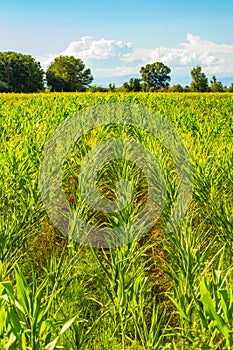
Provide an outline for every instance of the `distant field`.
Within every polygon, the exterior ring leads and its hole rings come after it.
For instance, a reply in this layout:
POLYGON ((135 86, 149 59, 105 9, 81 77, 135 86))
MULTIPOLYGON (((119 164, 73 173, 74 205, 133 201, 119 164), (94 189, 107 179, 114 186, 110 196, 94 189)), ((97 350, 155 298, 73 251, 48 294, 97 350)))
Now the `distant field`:
MULTIPOLYGON (((232 266, 233 226, 233 96, 229 93, 210 94, 194 93, 45 93, 41 94, 0 94, 0 129, 1 133, 0 156, 0 277, 0 349, 58 349, 60 345, 65 349, 188 349, 233 349, 233 271, 232 266), (127 136, 136 140, 150 143, 151 150, 164 168, 167 193, 166 205, 158 221, 146 236, 126 246, 105 250, 88 248, 70 240, 53 227, 42 204, 38 182, 42 151, 47 139, 66 118, 87 107, 111 102, 124 102, 142 105, 159 113, 171 123, 181 137, 192 160, 194 180, 192 200, 186 215, 176 230, 168 235, 164 231, 172 203, 175 199, 178 180, 167 150, 160 153, 155 139, 146 139, 142 131, 127 136)), ((111 227, 129 222, 137 210, 136 205, 143 206, 147 186, 141 171, 130 163, 119 160, 106 165, 99 178, 102 196, 108 200, 115 198, 114 185, 123 174, 138 183, 134 207, 112 216, 103 215, 91 210, 81 197, 77 184, 78 169, 82 159, 91 147, 111 137, 103 130, 99 129, 85 135, 66 161, 63 170, 63 185, 67 198, 85 220, 100 226, 111 227)), ((112 127, 111 132, 112 137, 125 137, 125 130, 112 127)))

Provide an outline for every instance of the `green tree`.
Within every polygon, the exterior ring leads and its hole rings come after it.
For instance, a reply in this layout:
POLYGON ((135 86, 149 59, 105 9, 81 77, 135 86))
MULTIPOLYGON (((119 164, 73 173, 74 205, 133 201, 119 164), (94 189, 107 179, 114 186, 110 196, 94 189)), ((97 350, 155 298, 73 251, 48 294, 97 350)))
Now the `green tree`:
POLYGON ((205 73, 202 72, 202 70, 201 66, 195 66, 191 71, 192 81, 190 85, 190 90, 194 92, 207 92, 209 89, 208 84, 208 80, 205 74, 205 73))
POLYGON ((9 92, 10 91, 9 88, 8 84, 2 81, 0 81, 0 93, 5 92, 9 92))
POLYGON ((171 80, 170 75, 171 69, 165 65, 161 62, 156 62, 152 64, 148 64, 144 67, 141 67, 140 72, 142 76, 142 78, 146 85, 146 90, 151 91, 156 91, 162 88, 168 88, 170 80, 171 80))
POLYGON ((108 92, 109 89, 106 87, 95 85, 90 86, 87 90, 89 92, 95 93, 96 92, 108 92))
POLYGON ((223 92, 224 90, 222 83, 219 81, 217 81, 216 76, 213 76, 211 80, 210 81, 211 85, 210 86, 210 91, 213 92, 223 92))
POLYGON ((174 92, 183 92, 184 90, 184 88, 179 84, 175 84, 177 85, 172 85, 174 86, 170 87, 169 91, 174 92))
POLYGON ((130 82, 125 82, 123 85, 123 90, 127 92, 138 92, 142 91, 141 79, 137 78, 132 78, 128 81, 130 82))
POLYGON ((116 87, 115 83, 109 83, 109 85, 108 90, 112 92, 115 92, 116 91, 116 87))
POLYGON ((85 69, 85 65, 81 59, 70 56, 59 56, 52 62, 48 68, 46 73, 46 77, 47 83, 51 90, 52 91, 60 91, 58 92, 64 91, 68 92, 77 91, 85 91, 90 84, 93 80, 90 69, 85 69))
POLYGON ((228 91, 229 92, 233 92, 233 83, 229 86, 228 91))
POLYGON ((43 78, 44 74, 39 62, 38 62, 31 56, 20 53, 10 52, 0 52, 0 91, 5 92, 22 92, 26 93, 42 91, 44 88, 44 83, 43 78))

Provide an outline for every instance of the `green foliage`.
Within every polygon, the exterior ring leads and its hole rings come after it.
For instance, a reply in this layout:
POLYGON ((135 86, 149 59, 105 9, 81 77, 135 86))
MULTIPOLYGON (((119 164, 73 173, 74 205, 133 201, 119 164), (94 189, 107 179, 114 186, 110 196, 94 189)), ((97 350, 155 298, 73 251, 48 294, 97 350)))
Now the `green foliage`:
POLYGON ((147 91, 156 91, 159 89, 164 88, 168 88, 170 80, 171 80, 170 75, 171 69, 165 65, 161 62, 156 62, 152 64, 148 64, 144 67, 141 67, 140 72, 142 76, 142 80, 145 82, 147 91))
POLYGON ((191 71, 192 81, 190 85, 190 90, 194 92, 207 92, 209 88, 208 87, 208 80, 205 74, 205 73, 202 72, 202 70, 201 66, 195 66, 191 71))
POLYGON ((186 85, 183 90, 185 92, 190 92, 190 87, 187 85, 186 85))
POLYGON ((1 320, 0 331, 0 344, 2 349, 19 349, 26 350, 30 349, 35 350, 43 348, 50 350, 57 348, 56 345, 60 337, 71 325, 75 321, 75 317, 66 322, 64 320, 56 321, 51 317, 51 309, 53 302, 60 290, 53 290, 50 294, 48 287, 49 275, 39 284, 34 273, 32 275, 32 286, 30 286, 22 272, 19 268, 15 271, 16 285, 15 291, 11 282, 7 280, 3 280, 3 273, 1 264, 0 295, 0 316, 1 320))
POLYGON ((233 92, 233 83, 229 86, 228 90, 229 92, 233 92))
POLYGON ((79 91, 85 91, 90 84, 93 80, 90 69, 85 69, 85 66, 81 59, 70 56, 59 56, 51 63, 47 70, 46 75, 47 83, 51 90, 52 91, 62 91, 66 92, 79 91))
POLYGON ((20 53, 10 52, 0 52, 0 92, 21 92, 28 93, 42 91, 44 90, 43 77, 43 72, 41 68, 40 63, 35 61, 36 60, 29 55, 25 55, 20 53))
POLYGON ((0 93, 5 92, 9 92, 10 90, 8 84, 2 81, 0 81, 0 93))
POLYGON ((137 78, 132 78, 128 81, 130 82, 125 82, 123 85, 122 90, 126 92, 138 92, 142 91, 141 79, 137 78))
POLYGON ((173 85, 173 86, 169 88, 169 91, 174 92, 183 92, 184 91, 183 87, 179 84, 175 84, 177 85, 173 85))
POLYGON ((115 83, 110 83, 109 86, 108 90, 112 92, 117 90, 116 89, 115 83))
POLYGON ((89 92, 94 92, 92 93, 97 92, 105 92, 109 91, 109 89, 102 86, 93 85, 91 86, 86 90, 89 92))
POLYGON ((216 78, 214 75, 210 81, 211 85, 210 86, 210 91, 213 92, 223 92, 224 90, 222 83, 219 80, 218 82, 216 78))
POLYGON ((232 349, 233 305, 232 260, 233 238, 232 203, 233 199, 232 134, 232 118, 233 104, 231 93, 214 94, 170 93, 112 93, 102 94, 98 93, 66 94, 61 93, 30 95, 1 94, 0 99, 0 128, 2 139, 0 146, 0 259, 2 263, 0 271, 0 349, 16 350, 20 349, 57 348, 85 350, 102 349, 122 350, 203 349, 232 349), (108 200, 115 198, 116 184, 122 177, 134 183, 133 205, 113 215, 93 212, 79 195, 78 177, 80 163, 90 148, 104 141, 121 136, 133 138, 148 148, 151 153, 156 156, 163 169, 167 192, 166 204, 159 220, 146 236, 128 245, 107 250, 89 248, 62 237, 52 226, 42 206, 38 184, 38 172, 43 147, 46 140, 67 117, 86 107, 109 102, 126 102, 140 104, 157 111, 166 116, 182 137, 193 161, 194 176, 193 199, 186 216, 174 232, 166 234, 164 230, 179 183, 173 160, 157 140, 138 128, 126 128, 113 125, 92 130, 79 140, 64 164, 62 176, 63 186, 67 199, 80 216, 99 226, 116 227, 133 219, 137 210, 143 207, 147 187, 142 172, 131 162, 120 160, 108 162, 98 173, 98 187, 102 197, 108 200))

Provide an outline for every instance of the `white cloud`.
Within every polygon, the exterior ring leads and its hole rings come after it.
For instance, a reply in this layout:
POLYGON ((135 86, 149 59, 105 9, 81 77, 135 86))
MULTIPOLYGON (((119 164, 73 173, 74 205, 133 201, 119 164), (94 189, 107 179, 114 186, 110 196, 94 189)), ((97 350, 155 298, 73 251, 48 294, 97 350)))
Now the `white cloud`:
POLYGON ((188 33, 185 43, 181 43, 177 48, 162 47, 151 49, 135 48, 132 42, 126 42, 115 40, 108 40, 104 39, 96 40, 89 36, 84 37, 77 41, 72 41, 65 50, 56 55, 45 55, 37 58, 42 64, 43 68, 47 68, 50 62, 58 55, 70 55, 81 58, 87 66, 91 68, 92 72, 95 77, 119 76, 128 75, 134 75, 139 73, 140 67, 148 63, 152 63, 156 61, 161 61, 172 68, 172 74, 180 76, 190 74, 190 70, 196 65, 202 65, 204 73, 211 74, 215 74, 219 77, 233 76, 233 45, 218 44, 210 41, 204 40, 199 37, 188 33))
POLYGON ((198 64, 202 66, 206 73, 214 74, 216 71, 222 74, 233 73, 233 45, 220 45, 209 41, 203 40, 200 37, 187 33, 187 43, 180 44, 180 48, 169 48, 163 47, 152 49, 135 49, 133 53, 125 54, 125 60, 132 63, 140 58, 142 63, 151 63, 157 61, 161 61, 170 66, 173 70, 177 70, 181 71, 181 67, 187 74, 192 67, 198 64))
POLYGON ((123 55, 132 51, 133 44, 131 42, 125 43, 121 41, 100 39, 101 40, 94 40, 89 36, 85 36, 79 41, 75 41, 71 42, 67 48, 62 54, 65 55, 69 55, 80 56, 78 57, 85 61, 92 60, 99 60, 106 59, 114 57, 118 57, 120 60, 123 55))

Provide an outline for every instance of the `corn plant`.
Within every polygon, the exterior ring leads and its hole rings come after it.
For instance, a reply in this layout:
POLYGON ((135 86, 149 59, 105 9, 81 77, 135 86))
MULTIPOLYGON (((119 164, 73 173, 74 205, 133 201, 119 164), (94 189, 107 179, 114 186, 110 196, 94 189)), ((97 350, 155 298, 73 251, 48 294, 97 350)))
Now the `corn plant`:
POLYGON ((54 316, 51 316, 51 305, 54 299, 60 290, 54 291, 52 295, 48 291, 48 278, 45 278, 39 285, 37 281, 35 273, 32 274, 32 285, 31 287, 18 267, 15 271, 16 283, 15 289, 10 280, 4 280, 1 270, 1 298, 1 328, 0 337, 3 347, 9 349, 20 347, 20 349, 55 349, 60 336, 69 328, 74 321, 75 317, 66 322, 63 320, 56 321, 54 316))
MULTIPOLYGON (((0 349, 73 348, 89 350, 109 348, 120 349, 232 349, 232 343, 232 204, 233 198, 232 185, 232 121, 233 99, 230 93, 215 94, 137 93, 82 94, 76 93, 53 93, 49 94, 0 94, 0 129, 1 135, 0 158, 0 259, 3 264, 0 285, 0 349), (64 237, 62 248, 54 249, 53 244, 35 244, 51 234, 51 224, 42 206, 38 184, 38 172, 42 150, 47 139, 67 117, 86 107, 109 102, 122 102, 139 104, 150 108, 167 118, 181 136, 193 162, 194 176, 193 198, 185 219, 176 230, 165 236, 163 229, 168 221, 179 183, 178 175, 172 157, 156 139, 138 128, 112 125, 94 129, 77 141, 76 154, 72 150, 63 167, 63 182, 65 194, 72 208, 79 214, 81 219, 100 228, 123 226, 132 220, 144 207, 148 185, 144 175, 132 161, 117 159, 110 161, 97 173, 97 182, 100 196, 107 201, 118 200, 124 204, 131 198, 133 204, 124 206, 123 210, 110 214, 93 210, 82 197, 79 190, 78 173, 83 159, 93 147, 112 138, 124 137, 133 139, 148 148, 161 164, 166 182, 166 202, 159 222, 141 241, 108 250, 95 249, 91 251, 64 237), (154 249, 141 243, 150 240, 153 244, 159 235, 160 245, 154 249), (119 196, 118 185, 124 187, 129 197, 119 196), (120 179, 131 181, 134 191, 125 185, 120 179), (156 274, 159 269, 165 271, 162 282, 156 274), (149 267, 154 260, 158 265, 156 269, 149 267)), ((136 240, 145 232, 146 224, 137 228, 136 240)), ((56 228, 52 228, 54 244, 59 241, 56 228)))

